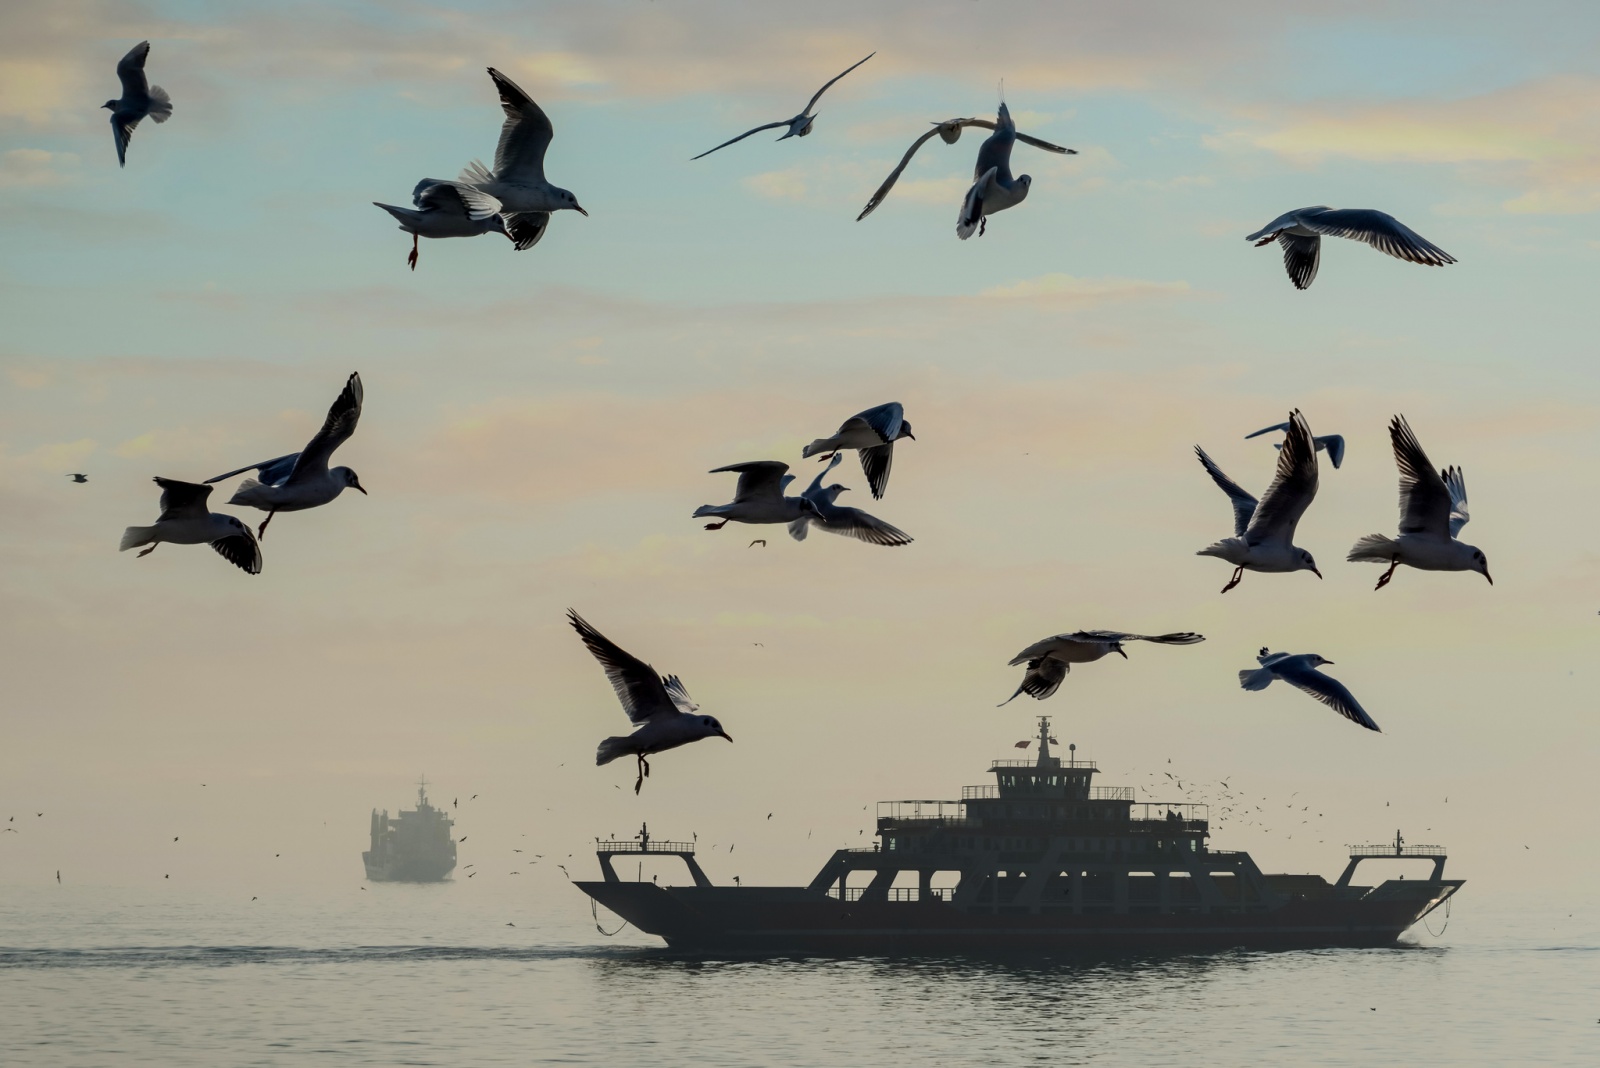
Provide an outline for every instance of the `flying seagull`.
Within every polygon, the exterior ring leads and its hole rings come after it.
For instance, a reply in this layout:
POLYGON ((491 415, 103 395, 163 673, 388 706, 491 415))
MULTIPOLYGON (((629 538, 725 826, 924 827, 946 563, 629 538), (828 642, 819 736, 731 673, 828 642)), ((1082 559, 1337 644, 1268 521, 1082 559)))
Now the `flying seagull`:
POLYGON ((1386 213, 1372 209, 1335 209, 1324 206, 1313 206, 1292 211, 1280 216, 1262 229, 1245 238, 1260 247, 1276 240, 1282 247, 1286 270, 1295 287, 1301 290, 1308 288, 1318 273, 1321 236, 1343 237, 1362 241, 1393 257, 1421 265, 1438 266, 1457 262, 1454 258, 1386 213))
POLYGON ((980 147, 974 170, 974 183, 968 190, 958 217, 957 236, 964 241, 976 232, 981 237, 986 230, 986 220, 989 215, 1020 204, 1027 197, 1031 184, 1031 176, 1024 174, 1013 177, 1010 167, 1011 151, 1017 139, 1015 125, 1011 119, 1006 105, 1003 101, 999 106, 995 131, 980 147))
POLYGON ((797 541, 805 541, 808 526, 814 524, 826 532, 852 537, 873 544, 888 546, 903 546, 914 540, 897 528, 860 509, 836 504, 837 496, 849 488, 839 484, 822 487, 823 478, 841 462, 843 456, 836 452, 828 466, 821 471, 801 496, 815 506, 817 516, 803 515, 793 520, 788 527, 790 535, 797 541))
POLYGON ((1115 652, 1127 659, 1123 643, 1131 641, 1144 641, 1170 645, 1191 645, 1205 640, 1201 634, 1190 632, 1178 632, 1161 635, 1144 635, 1106 630, 1081 630, 1077 632, 1059 634, 1036 642, 1020 652, 1008 663, 1012 666, 1026 663, 1026 672, 1017 690, 999 708, 1025 693, 1038 700, 1046 699, 1055 693, 1070 670, 1071 664, 1093 662, 1115 652))
POLYGON ((147 116, 160 125, 172 116, 173 110, 170 98, 162 87, 149 85, 144 68, 150 49, 149 41, 143 41, 132 48, 117 64, 117 73, 122 85, 121 99, 108 100, 102 107, 111 111, 110 121, 120 166, 125 166, 125 154, 134 129, 147 116))
POLYGON ((337 498, 347 486, 367 495, 354 471, 344 466, 329 469, 328 462, 333 452, 354 433, 361 413, 363 389, 358 373, 352 373, 341 393, 330 408, 323 426, 302 451, 246 466, 206 480, 207 485, 250 471, 259 471, 260 480, 249 478, 242 482, 228 503, 253 507, 269 512, 257 532, 261 537, 276 511, 297 511, 326 504, 337 498))
POLYGON ((733 502, 723 505, 701 505, 693 514, 694 519, 713 515, 722 521, 706 524, 707 530, 719 530, 730 521, 755 524, 774 523, 789 523, 808 515, 820 517, 816 503, 805 498, 784 496, 783 491, 794 476, 787 475, 788 465, 777 461, 751 461, 713 469, 710 473, 735 472, 739 477, 733 502))
MULTIPOLYGON (((1317 451, 1326 451, 1336 470, 1341 466, 1345 450, 1345 440, 1341 434, 1314 436, 1313 442, 1317 451)), ((1247 440, 1275 431, 1287 432, 1291 425, 1286 422, 1264 428, 1245 436, 1247 440)), ((1275 442, 1274 447, 1281 450, 1283 444, 1275 442)))
POLYGON ((1322 578, 1310 553, 1292 544, 1296 526, 1316 494, 1318 479, 1316 452, 1307 422, 1297 408, 1290 415, 1288 434, 1279 455, 1274 479, 1259 502, 1224 474, 1199 445, 1194 450, 1207 472, 1232 501, 1235 519, 1235 534, 1196 553, 1215 556, 1235 565, 1234 575, 1221 592, 1226 593, 1239 583, 1245 570, 1282 573, 1308 569, 1322 578))
MULTIPOLYGON (((964 128, 973 127, 997 131, 997 124, 989 120, 976 118, 954 118, 938 123, 912 143, 896 167, 875 192, 856 220, 861 221, 879 206, 888 195, 919 148, 936 134, 947 144, 953 144, 958 141, 964 128)), ((1018 132, 1015 138, 1025 144, 1047 151, 1059 154, 1077 154, 1075 150, 1067 148, 1018 132)))
POLYGON ((553 136, 553 125, 540 107, 511 80, 492 67, 486 68, 498 91, 506 117, 500 135, 492 172, 476 159, 466 166, 456 184, 471 218, 478 221, 496 213, 503 215, 504 230, 519 251, 530 248, 541 239, 555 210, 570 209, 588 215, 571 192, 547 182, 544 171, 544 158, 553 136))
POLYGON ((205 502, 212 491, 209 485, 188 483, 159 477, 152 479, 162 488, 161 513, 153 527, 127 527, 122 537, 119 552, 145 545, 150 546, 136 555, 146 556, 162 542, 177 544, 208 544, 223 557, 249 574, 258 574, 262 567, 262 558, 258 543, 246 525, 234 516, 210 512, 205 502))
POLYGON ((864 411, 847 419, 833 436, 814 440, 803 449, 802 456, 806 458, 820 454, 823 461, 845 449, 857 450, 874 499, 881 499, 886 488, 894 452, 894 442, 902 437, 915 440, 910 423, 904 419, 903 406, 897 402, 890 402, 864 411))
POLYGON ((829 81, 816 92, 802 112, 792 118, 764 124, 756 127, 699 155, 692 157, 691 161, 700 159, 722 148, 735 143, 755 133, 780 127, 788 127, 788 131, 777 140, 782 140, 797 136, 802 137, 809 135, 816 115, 811 114, 811 110, 823 94, 834 84, 846 75, 874 56, 874 52, 851 66, 829 81))
POLYGON ((1300 689, 1333 709, 1346 718, 1370 730, 1381 732, 1379 726, 1364 710, 1345 686, 1337 680, 1323 674, 1315 669, 1334 663, 1315 653, 1300 654, 1271 653, 1263 646, 1257 658, 1261 668, 1239 671, 1241 688, 1250 691, 1264 690, 1276 679, 1280 679, 1300 689))
POLYGON ((603 765, 625 755, 635 755, 638 763, 636 795, 650 772, 647 756, 716 735, 732 741, 714 717, 697 715, 699 706, 691 700, 682 682, 675 675, 659 676, 650 665, 627 653, 588 624, 575 610, 569 609, 568 618, 587 648, 601 664, 627 716, 636 728, 631 735, 607 737, 597 746, 596 765, 603 765))
POLYGON ((1391 564, 1374 589, 1386 586, 1401 563, 1418 569, 1438 571, 1477 571, 1493 584, 1483 551, 1456 539, 1459 531, 1470 520, 1463 474, 1459 467, 1448 467, 1441 476, 1426 455, 1403 416, 1394 416, 1389 428, 1400 477, 1400 534, 1395 540, 1379 534, 1364 536, 1350 549, 1348 561, 1387 562, 1391 564))
POLYGON ((85 473, 70 473, 65 476, 69 478, 75 483, 86 483, 88 479, 85 473))
POLYGON ((469 211, 459 188, 453 183, 441 180, 424 178, 413 190, 414 209, 373 202, 377 206, 386 211, 399 223, 399 228, 413 236, 413 247, 407 261, 413 271, 418 259, 418 239, 423 236, 431 238, 474 237, 486 233, 497 232, 510 237, 500 214, 490 214, 481 218, 474 218, 469 211))

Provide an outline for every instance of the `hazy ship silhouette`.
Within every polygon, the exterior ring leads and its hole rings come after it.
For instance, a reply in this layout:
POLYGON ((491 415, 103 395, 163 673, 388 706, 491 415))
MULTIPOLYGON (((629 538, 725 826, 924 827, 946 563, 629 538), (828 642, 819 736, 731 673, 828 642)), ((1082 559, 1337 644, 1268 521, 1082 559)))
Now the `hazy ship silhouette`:
POLYGON ((391 819, 387 811, 372 810, 370 827, 371 848, 362 854, 367 878, 379 882, 436 882, 445 880, 456 866, 456 844, 451 835, 453 820, 429 803, 425 791, 426 779, 418 783, 418 801, 415 810, 401 810, 391 819))

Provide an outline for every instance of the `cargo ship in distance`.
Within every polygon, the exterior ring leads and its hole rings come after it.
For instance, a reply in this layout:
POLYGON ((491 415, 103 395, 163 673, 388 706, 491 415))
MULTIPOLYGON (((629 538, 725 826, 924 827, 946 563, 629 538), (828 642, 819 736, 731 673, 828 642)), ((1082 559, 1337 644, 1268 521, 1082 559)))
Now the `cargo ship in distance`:
POLYGON ((1368 947, 1391 945, 1411 926, 1450 899, 1464 881, 1443 879, 1446 854, 1441 846, 1407 845, 1398 832, 1391 844, 1353 846, 1341 876, 1331 885, 1320 875, 1264 874, 1247 852, 1211 849, 1207 806, 1136 802, 1132 787, 1094 787, 1095 762, 1053 756, 1048 717, 1041 717, 1036 759, 994 761, 995 784, 963 788, 962 800, 880 802, 874 847, 837 850, 806 887, 713 886, 695 859, 693 843, 653 840, 644 829, 635 841, 596 840, 602 879, 575 884, 598 903, 675 949, 711 953, 860 955, 1025 952, 1152 952, 1255 948, 1368 947), (614 861, 676 856, 686 864, 693 885, 667 886, 619 878, 614 861), (1418 860, 1432 865, 1426 878, 1390 879, 1371 887, 1351 882, 1359 864, 1378 858, 1418 860))
POLYGON ((452 820, 429 803, 425 792, 425 777, 418 782, 417 809, 400 811, 391 819, 387 811, 372 810, 370 823, 371 849, 362 853, 367 879, 378 882, 438 882, 446 879, 456 866, 456 843, 451 837, 452 820))

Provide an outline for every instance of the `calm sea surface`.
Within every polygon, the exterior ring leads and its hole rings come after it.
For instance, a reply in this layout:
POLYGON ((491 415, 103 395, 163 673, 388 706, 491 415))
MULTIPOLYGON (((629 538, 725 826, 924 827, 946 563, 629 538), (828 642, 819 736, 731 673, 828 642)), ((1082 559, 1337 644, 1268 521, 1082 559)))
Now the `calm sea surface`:
POLYGON ((610 939, 597 932, 578 891, 533 906, 510 897, 490 902, 441 887, 374 886, 339 900, 224 900, 209 895, 64 887, 0 888, 0 1064, 13 1065, 1006 1065, 1011 1064, 1600 1065, 1600 927, 1583 907, 1474 902, 1469 883, 1442 938, 1415 928, 1403 948, 1077 960, 687 960, 665 953, 630 928, 610 939))

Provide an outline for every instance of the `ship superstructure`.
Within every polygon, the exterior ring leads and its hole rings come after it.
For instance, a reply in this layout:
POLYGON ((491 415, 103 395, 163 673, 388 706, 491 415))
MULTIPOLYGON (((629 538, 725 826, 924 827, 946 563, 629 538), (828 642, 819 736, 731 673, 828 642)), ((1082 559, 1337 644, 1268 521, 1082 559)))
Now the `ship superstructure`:
POLYGON ((1048 718, 1041 717, 1036 757, 993 762, 994 784, 964 788, 961 799, 881 802, 873 848, 837 850, 807 887, 715 887, 694 862, 692 844, 597 841, 603 881, 577 884, 597 901, 674 946, 759 951, 883 952, 1384 945, 1450 898, 1463 881, 1443 879, 1444 849, 1434 846, 1368 846, 1353 847, 1345 873, 1332 885, 1319 875, 1265 875, 1247 852, 1212 849, 1206 805, 1138 802, 1132 788, 1095 786, 1096 763, 1053 754, 1048 718), (617 852, 676 855, 688 862, 695 885, 675 888, 620 880, 611 861, 617 852), (1376 886, 1351 885, 1357 864, 1377 857, 1426 859, 1433 866, 1429 879, 1392 879, 1376 886))
POLYGON ((413 810, 401 810, 392 819, 386 811, 372 810, 370 826, 371 846, 362 856, 368 879, 374 881, 409 882, 437 882, 447 878, 456 865, 456 844, 450 835, 453 822, 442 810, 430 805, 425 792, 426 782, 424 778, 419 781, 417 807, 413 810))

